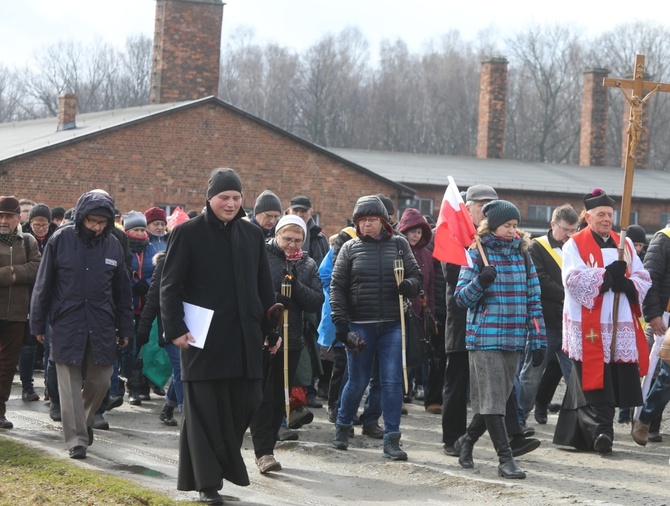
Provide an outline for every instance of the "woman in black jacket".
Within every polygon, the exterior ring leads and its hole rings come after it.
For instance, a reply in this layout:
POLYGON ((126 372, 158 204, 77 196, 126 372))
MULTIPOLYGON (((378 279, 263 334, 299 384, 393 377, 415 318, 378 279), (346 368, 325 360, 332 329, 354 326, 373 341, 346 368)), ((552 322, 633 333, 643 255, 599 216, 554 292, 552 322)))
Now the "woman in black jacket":
MULTIPOLYGON (((307 233, 305 222, 298 215, 284 215, 277 224, 274 237, 267 245, 268 261, 277 301, 283 304, 288 313, 288 360, 289 392, 303 347, 304 313, 314 313, 319 312, 324 301, 322 286, 316 263, 301 249, 307 233), (284 279, 291 279, 291 297, 282 295, 281 288, 284 279)), ((285 412, 284 381, 284 359, 283 352, 278 346, 264 350, 265 373, 264 378, 263 400, 252 421, 250 426, 257 464, 261 473, 280 470, 281 466, 273 454, 278 432, 285 412)))
POLYGON ((341 403, 337 418, 334 446, 339 449, 346 449, 354 416, 371 376, 374 356, 378 359, 382 392, 382 409, 384 421, 384 456, 396 460, 406 460, 408 455, 398 447, 401 435, 399 428, 403 397, 403 386, 399 293, 408 298, 418 295, 423 279, 420 269, 406 239, 401 236, 395 236, 385 207, 377 196, 364 196, 357 201, 353 215, 357 237, 342 246, 333 270, 330 297, 333 322, 336 328, 336 338, 348 347, 348 379, 341 396, 341 403), (400 258, 404 264, 404 280, 398 285, 394 272, 394 262, 400 258))

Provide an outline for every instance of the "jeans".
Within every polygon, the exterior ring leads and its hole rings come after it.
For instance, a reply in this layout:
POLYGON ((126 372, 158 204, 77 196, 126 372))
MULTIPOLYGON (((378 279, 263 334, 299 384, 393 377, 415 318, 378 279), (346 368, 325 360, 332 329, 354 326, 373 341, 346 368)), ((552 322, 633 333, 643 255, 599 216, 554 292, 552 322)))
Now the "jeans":
POLYGON ((381 392, 381 402, 385 428, 385 433, 399 432, 399 428, 403 397, 402 353, 401 348, 401 331, 399 322, 377 322, 364 324, 349 323, 350 330, 359 332, 366 344, 365 350, 357 355, 348 352, 348 378, 342 394, 340 409, 338 413, 337 423, 346 426, 350 426, 372 374, 374 357, 378 357, 379 365, 381 392))
POLYGON ((532 354, 527 348, 524 362, 519 376, 518 387, 519 414, 521 419, 525 421, 534 405, 535 399, 542 375, 552 355, 555 354, 558 358, 564 378, 567 385, 571 370, 571 361, 562 350, 562 330, 558 329, 546 328, 547 346, 546 354, 542 365, 537 367, 533 367, 532 362, 532 354))
POLYGON ((370 378, 368 394, 364 404, 364 411, 360 416, 360 420, 363 426, 378 424, 383 411, 382 407, 381 398, 382 394, 381 389, 379 370, 379 362, 376 356, 374 357, 372 377, 370 378))
POLYGON ((180 358, 180 348, 173 344, 166 344, 164 348, 168 354, 172 367, 173 375, 166 396, 166 404, 170 407, 174 408, 183 405, 183 388, 181 379, 180 358))
POLYGON ((24 344, 21 349, 19 359, 19 373, 23 391, 24 390, 32 390, 33 386, 34 366, 37 346, 24 344))
POLYGON ((670 364, 660 360, 661 368, 647 397, 638 419, 645 424, 649 424, 658 416, 663 413, 666 406, 670 401, 670 364))

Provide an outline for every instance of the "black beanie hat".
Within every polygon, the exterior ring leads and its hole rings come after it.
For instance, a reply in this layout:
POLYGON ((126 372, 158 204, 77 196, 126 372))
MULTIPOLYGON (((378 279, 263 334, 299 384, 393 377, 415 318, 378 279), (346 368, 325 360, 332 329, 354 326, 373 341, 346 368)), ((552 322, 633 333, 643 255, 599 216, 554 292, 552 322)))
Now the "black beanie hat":
POLYGON ((39 204, 34 205, 31 210, 29 214, 29 222, 36 217, 45 217, 50 223, 52 220, 52 214, 50 208, 46 205, 42 203, 37 203, 39 204))
POLYGON ((279 199, 271 190, 266 190, 259 194, 256 200, 254 208, 254 214, 256 214, 268 211, 278 211, 281 215, 282 211, 281 203, 279 199))
POLYGON ((515 219, 520 223, 520 213, 517 207, 509 201, 501 200, 494 200, 483 206, 482 211, 488 222, 489 230, 492 232, 501 225, 511 220, 515 219))
POLYGON ((65 213, 66 211, 64 207, 60 206, 55 206, 55 207, 51 209, 52 219, 60 218, 64 218, 65 213))
POLYGON ((584 204, 587 211, 601 206, 614 207, 615 201, 605 193, 605 191, 599 188, 595 188, 591 193, 584 195, 583 200, 584 204))
POLYGON ((208 184, 208 188, 206 198, 209 200, 216 195, 224 191, 237 191, 242 193, 242 183, 237 173, 233 169, 227 168, 217 168, 211 172, 208 184))
POLYGON ((646 243, 646 232, 642 226, 636 225, 630 225, 627 229, 627 237, 634 243, 646 243))

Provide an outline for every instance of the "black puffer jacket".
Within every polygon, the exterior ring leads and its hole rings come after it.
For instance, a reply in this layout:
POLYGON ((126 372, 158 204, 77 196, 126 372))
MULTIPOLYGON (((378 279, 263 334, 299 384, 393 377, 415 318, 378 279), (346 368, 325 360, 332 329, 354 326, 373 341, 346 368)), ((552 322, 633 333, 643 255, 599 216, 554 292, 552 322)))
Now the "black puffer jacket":
POLYGON ((644 261, 644 268, 649 272, 652 282, 652 284, 642 304, 643 315, 646 321, 649 322, 656 317, 662 316, 667 307, 670 296, 670 238, 663 231, 659 231, 654 236, 650 242, 644 261))
POLYGON ((286 274, 291 273, 296 279, 291 291, 291 297, 292 305, 287 308, 289 312, 289 350, 301 350, 304 344, 302 336, 304 325, 304 313, 319 313, 325 298, 316 263, 305 253, 300 260, 288 262, 283 252, 273 237, 266 246, 268 254, 268 260, 274 289, 276 294, 281 294, 281 286, 286 274))
POLYGON ((339 253, 332 273, 330 297, 333 321, 339 332, 348 330, 348 322, 383 321, 399 321, 400 314, 397 283, 394 272, 394 261, 401 257, 404 263, 404 279, 408 280, 411 286, 410 297, 418 294, 422 285, 423 277, 407 240, 401 236, 393 235, 393 230, 388 221, 387 211, 377 196, 366 196, 358 200, 353 216, 355 223, 363 216, 377 216, 383 219, 382 239, 361 236, 357 226, 358 237, 344 244, 339 253))

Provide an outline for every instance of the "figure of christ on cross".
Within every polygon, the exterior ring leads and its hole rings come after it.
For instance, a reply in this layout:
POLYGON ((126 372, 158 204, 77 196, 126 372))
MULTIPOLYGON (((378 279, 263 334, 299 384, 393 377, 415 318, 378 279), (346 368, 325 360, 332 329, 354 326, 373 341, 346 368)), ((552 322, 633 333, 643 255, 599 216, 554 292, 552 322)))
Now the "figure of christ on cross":
POLYGON ((660 89, 661 85, 659 84, 648 94, 642 100, 636 95, 631 95, 623 86, 622 81, 617 81, 617 85, 623 93, 630 106, 630 110, 629 125, 626 133, 627 133, 629 139, 627 156, 635 159, 636 150, 642 129, 642 124, 643 104, 660 89))

